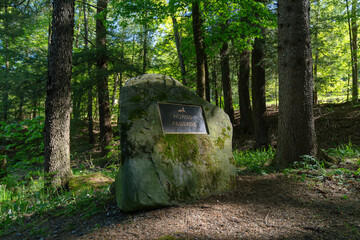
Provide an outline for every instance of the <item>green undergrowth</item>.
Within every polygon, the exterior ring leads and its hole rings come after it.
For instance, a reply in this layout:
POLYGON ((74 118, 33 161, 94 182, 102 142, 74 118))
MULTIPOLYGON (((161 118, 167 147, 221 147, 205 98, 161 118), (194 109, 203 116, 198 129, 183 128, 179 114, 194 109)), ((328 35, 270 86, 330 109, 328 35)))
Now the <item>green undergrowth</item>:
POLYGON ((341 185, 347 185, 353 182, 360 182, 360 147, 352 144, 350 141, 348 144, 344 144, 339 146, 335 148, 331 148, 325 151, 329 155, 339 160, 339 162, 325 169, 325 164, 311 156, 306 155, 302 156, 302 161, 295 162, 290 168, 283 170, 284 175, 298 181, 305 181, 309 180, 316 181, 332 181, 337 183, 341 185))
POLYGON ((17 231, 30 230, 29 238, 38 237, 46 237, 46 229, 37 227, 50 218, 77 216, 86 219, 95 215, 100 211, 107 211, 105 206, 110 201, 114 202, 114 197, 110 190, 110 185, 118 170, 119 154, 117 140, 109 148, 110 152, 108 156, 102 159, 97 157, 92 158, 89 146, 82 143, 87 142, 79 132, 77 136, 72 136, 78 146, 77 151, 73 151, 71 155, 72 168, 74 180, 67 191, 56 193, 49 193, 44 190, 43 153, 44 146, 43 139, 44 117, 39 117, 31 120, 9 123, 0 122, 0 240, 4 235, 17 231), (102 166, 97 165, 98 160, 105 162, 102 166), (2 167, 5 162, 6 168, 2 167))
MULTIPOLYGON (((29 178, 22 181, 18 181, 12 176, 8 176, 2 179, 0 183, 0 237, 4 234, 14 231, 20 231, 20 229, 25 229, 32 226, 24 223, 28 217, 32 216, 39 220, 46 216, 58 217, 62 216, 69 217, 77 215, 85 219, 93 216, 100 211, 105 211, 106 207, 102 207, 114 198, 110 191, 110 183, 104 186, 99 184, 95 185, 91 182, 88 184, 83 183, 72 190, 66 191, 60 193, 50 194, 44 191, 44 181, 43 172, 38 172, 38 179, 29 178)), ((86 170, 80 170, 78 169, 74 171, 74 177, 83 181, 85 175, 96 176, 93 172, 86 170)), ((114 178, 115 174, 113 170, 104 169, 100 171, 103 175, 110 176, 114 178)))
POLYGON ((357 158, 359 161, 360 157, 360 147, 355 145, 353 145, 349 140, 349 143, 347 144, 342 144, 339 146, 335 148, 332 148, 327 151, 328 154, 334 157, 339 157, 343 160, 350 158, 357 158))
POLYGON ((265 150, 251 150, 240 152, 236 150, 233 154, 237 168, 237 172, 242 175, 247 174, 267 174, 273 171, 269 165, 275 154, 275 149, 274 149, 270 147, 269 149, 265 150))
MULTIPOLYGON (((340 184, 348 184, 354 181, 360 182, 360 147, 349 142, 348 144, 342 144, 335 148, 327 149, 325 152, 334 158, 339 160, 339 162, 329 167, 325 167, 324 162, 320 161, 312 156, 307 155, 301 156, 301 161, 297 161, 292 164, 292 166, 282 171, 283 174, 297 181, 315 180, 320 181, 330 180, 340 184)), ((236 164, 238 175, 262 175, 275 172, 274 168, 271 168, 270 164, 275 155, 275 149, 270 148, 267 150, 250 150, 241 152, 237 151, 233 153, 236 164)))

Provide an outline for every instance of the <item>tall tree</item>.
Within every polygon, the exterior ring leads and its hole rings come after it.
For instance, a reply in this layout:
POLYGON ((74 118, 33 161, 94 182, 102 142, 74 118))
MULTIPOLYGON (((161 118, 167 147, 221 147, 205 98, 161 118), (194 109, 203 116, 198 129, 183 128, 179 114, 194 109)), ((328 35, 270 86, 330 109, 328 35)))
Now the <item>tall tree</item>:
MULTIPOLYGON (((145 20, 143 26, 143 35, 144 33, 143 40, 143 48, 142 52, 143 62, 142 73, 145 74, 147 69, 148 50, 148 32, 149 32, 148 28, 148 24, 147 20, 145 20)), ((149 18, 148 17, 148 9, 146 8, 144 9, 145 13, 145 19, 149 18)))
POLYGON ((202 22, 200 7, 200 0, 193 0, 192 3, 192 17, 193 33, 196 55, 197 80, 197 93, 201 98, 206 99, 205 74, 206 74, 205 63, 205 52, 203 35, 202 28, 202 22))
MULTIPOLYGON (((229 49, 229 45, 226 39, 222 42, 222 46, 220 50, 220 59, 221 71, 224 99, 225 111, 229 116, 232 123, 234 124, 234 112, 232 96, 231 82, 230 73, 230 62, 229 49)), ((224 33, 226 28, 227 28, 228 23, 226 20, 226 23, 222 24, 222 29, 224 33)))
POLYGON ((253 126, 252 121, 250 98, 249 90, 250 70, 250 50, 246 49, 241 51, 240 56, 238 76, 238 92, 239 96, 240 116, 240 127, 242 132, 247 133, 252 133, 253 126))
POLYGON ((317 152, 315 130, 313 112, 313 89, 312 66, 309 17, 310 1, 306 0, 292 1, 280 0, 278 3, 278 34, 279 64, 279 107, 278 140, 277 155, 273 162, 274 165, 279 168, 284 168, 296 161, 301 161, 301 156, 306 155, 316 156, 317 152))
POLYGON ((64 187, 67 183, 72 174, 70 166, 70 125, 71 95, 70 91, 72 67, 72 49, 74 29, 74 0, 59 0, 53 2, 52 33, 49 54, 47 88, 47 95, 45 109, 45 125, 44 148, 44 166, 46 174, 46 186, 50 188, 57 188, 64 187))
MULTIPOLYGON (((94 144, 95 143, 95 139, 93 129, 93 113, 92 115, 93 107, 93 83, 91 80, 91 63, 89 60, 87 63, 88 86, 87 95, 87 108, 88 126, 89 144, 94 144)), ((85 50, 89 49, 88 44, 89 46, 89 37, 87 11, 86 0, 84 0, 83 8, 84 16, 84 22, 85 46, 85 50)))
MULTIPOLYGON (((9 39, 7 36, 4 42, 5 60, 5 76, 4 80, 5 84, 3 85, 2 98, 2 103, 3 107, 2 114, 2 120, 6 121, 8 120, 9 100, 9 89, 7 89, 9 84, 9 74, 10 70, 9 53, 9 39)), ((8 6, 6 1, 4 4, 4 14, 5 12, 4 27, 5 31, 9 31, 9 20, 7 14, 8 16, 8 6)))
POLYGON ((174 34, 175 41, 178 57, 180 69, 181 70, 182 82, 185 85, 187 85, 186 72, 185 66, 184 59, 183 55, 181 51, 181 43, 179 31, 177 21, 175 16, 173 14, 171 17, 172 19, 174 34))
POLYGON ((349 9, 349 5, 348 0, 346 0, 347 10, 349 29, 351 59, 352 71, 352 76, 353 80, 352 85, 352 101, 357 103, 358 99, 358 60, 357 56, 358 48, 358 38, 357 33, 358 35, 357 14, 357 1, 355 0, 352 1, 351 11, 351 15, 350 17, 349 9))
POLYGON ((103 155, 106 155, 109 150, 105 147, 109 146, 112 140, 112 134, 111 121, 110 106, 108 85, 107 66, 107 45, 106 36, 107 34, 105 26, 106 19, 107 13, 107 0, 97 0, 97 14, 98 16, 96 20, 96 40, 97 62, 97 84, 98 98, 99 108, 100 130, 100 143, 103 155))
POLYGON ((267 148, 269 144, 268 135, 268 130, 266 120, 266 108, 265 85, 265 54, 264 50, 265 46, 265 37, 264 30, 262 27, 261 31, 263 36, 255 39, 252 54, 252 100, 253 104, 254 124, 254 132, 256 144, 256 148, 267 148))

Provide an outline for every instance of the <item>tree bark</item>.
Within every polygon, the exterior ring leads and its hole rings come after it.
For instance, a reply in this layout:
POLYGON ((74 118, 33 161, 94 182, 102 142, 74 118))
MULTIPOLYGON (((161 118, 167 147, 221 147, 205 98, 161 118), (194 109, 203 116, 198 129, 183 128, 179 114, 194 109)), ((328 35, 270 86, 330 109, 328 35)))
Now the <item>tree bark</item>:
POLYGON ((250 71, 250 51, 246 49, 240 53, 240 60, 238 76, 238 91, 239 95, 240 117, 240 127, 243 133, 247 133, 249 134, 253 132, 252 116, 251 109, 249 89, 250 71))
POLYGON ((217 78, 216 65, 216 61, 214 57, 213 61, 212 76, 215 92, 215 102, 216 106, 219 106, 219 99, 217 87, 217 78))
MULTIPOLYGON (((8 94, 9 86, 9 76, 10 70, 9 51, 9 41, 8 36, 5 36, 4 46, 5 52, 5 77, 2 92, 2 108, 3 106, 2 114, 2 118, 3 122, 8 120, 9 102, 9 92, 8 94)), ((5 19, 4 20, 4 27, 5 31, 8 31, 9 27, 9 20, 7 19, 8 9, 6 1, 4 4, 5 19)))
POLYGON ((206 99, 209 103, 211 101, 210 96, 210 78, 208 65, 207 56, 205 52, 205 80, 205 89, 206 99))
POLYGON ((102 12, 107 9, 107 0, 98 0, 97 5, 97 13, 100 17, 96 19, 96 37, 97 59, 97 84, 98 98, 99 108, 100 130, 100 143, 103 157, 110 151, 106 147, 110 145, 112 139, 111 118, 110 110, 109 93, 108 87, 107 66, 107 58, 106 35, 106 31, 104 23, 106 20, 106 13, 102 12))
POLYGON ((263 38, 256 38, 254 42, 252 53, 252 100, 253 104, 254 124, 254 133, 256 144, 256 148, 260 149, 267 148, 269 144, 268 135, 268 129, 265 117, 266 117, 266 107, 265 84, 265 54, 264 52, 265 42, 264 38, 265 36, 263 28, 262 31, 263 38))
POLYGON ((18 117, 17 117, 19 121, 21 121, 24 119, 23 108, 25 99, 24 101, 24 95, 20 95, 22 96, 19 96, 19 104, 18 117))
POLYGON ((352 30, 351 28, 352 34, 352 50, 353 56, 353 76, 352 95, 352 100, 354 103, 358 101, 358 60, 357 56, 358 48, 358 39, 357 35, 358 35, 357 15, 357 10, 356 12, 357 6, 357 0, 353 0, 352 3, 352 18, 351 22, 352 30))
POLYGON ((197 64, 196 62, 197 70, 197 92, 198 96, 199 96, 205 100, 206 100, 205 73, 206 72, 205 65, 205 52, 203 39, 202 32, 202 22, 199 3, 200 3, 200 0, 196 0, 192 1, 192 10, 193 32, 197 64))
POLYGON ((144 74, 146 73, 147 65, 147 43, 148 33, 147 24, 145 24, 144 27, 144 31, 143 48, 143 66, 142 73, 144 74))
POLYGON ((229 47, 227 42, 224 42, 220 51, 220 58, 221 64, 220 62, 221 68, 222 82, 223 88, 225 111, 229 116, 232 123, 233 125, 234 123, 234 113, 232 96, 231 83, 230 72, 229 51, 229 47))
POLYGON ((117 103, 116 94, 118 90, 119 80, 119 73, 117 73, 115 79, 114 83, 113 92, 111 100, 111 103, 112 107, 115 107, 116 103, 117 103))
POLYGON ((175 42, 178 56, 180 69, 181 71, 182 81, 183 85, 187 85, 186 72, 183 55, 182 54, 181 49, 181 45, 180 36, 179 32, 176 18, 173 15, 172 17, 172 21, 173 25, 175 42))
POLYGON ((53 2, 52 33, 51 42, 49 52, 48 74, 47 85, 47 95, 45 107, 45 125, 44 148, 44 155, 45 185, 48 189, 53 188, 57 189, 65 186, 72 175, 70 164, 70 122, 71 100, 71 91, 70 87, 71 83, 72 59, 72 49, 74 30, 74 0, 59 0, 53 2))
MULTIPOLYGON (((89 141, 90 145, 95 143, 95 139, 93 129, 93 113, 92 115, 93 107, 93 83, 91 80, 91 64, 89 60, 87 63, 88 82, 87 99, 87 107, 88 127, 88 133, 89 141)), ((88 44, 89 37, 88 30, 88 23, 86 7, 86 0, 84 0, 83 10, 84 12, 84 18, 85 48, 87 50, 89 49, 88 44)))
POLYGON ((272 164, 278 168, 286 168, 295 161, 302 161, 301 156, 306 155, 310 155, 316 157, 317 151, 313 111, 313 87, 312 62, 310 32, 309 16, 310 0, 288 1, 283 0, 279 2, 278 14, 279 13, 278 19, 279 79, 279 103, 278 144, 276 156, 272 164))

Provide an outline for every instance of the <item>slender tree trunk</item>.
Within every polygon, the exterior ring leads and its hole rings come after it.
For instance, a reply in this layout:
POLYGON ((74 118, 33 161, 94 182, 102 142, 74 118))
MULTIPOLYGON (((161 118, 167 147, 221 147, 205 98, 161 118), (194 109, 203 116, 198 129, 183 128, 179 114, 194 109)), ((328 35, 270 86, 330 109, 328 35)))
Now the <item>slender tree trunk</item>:
POLYGON ((24 119, 23 115, 24 117, 23 111, 24 101, 24 97, 22 94, 19 98, 19 104, 18 119, 20 121, 21 121, 24 119))
MULTIPOLYGON (((78 24, 76 28, 75 44, 75 46, 77 49, 79 45, 79 41, 81 26, 81 20, 80 22, 81 15, 81 11, 79 11, 79 17, 78 17, 79 19, 78 24)), ((85 4, 84 5, 85 7, 85 4)))
MULTIPOLYGON (((313 48, 315 52, 315 57, 313 66, 314 90, 314 105, 318 104, 318 100, 317 81, 318 64, 319 56, 319 49, 317 45, 315 45, 315 48, 313 48)), ((318 22, 319 22, 320 11, 320 7, 318 7, 319 10, 315 12, 315 21, 318 22)), ((318 40, 318 28, 315 28, 314 39, 315 44, 318 40)), ((316 0, 316 4, 319 5, 320 3, 320 1, 316 0)))
POLYGON ((144 75, 146 73, 147 65, 147 43, 148 31, 146 28, 144 33, 143 48, 143 67, 142 71, 144 75))
POLYGON ((119 73, 117 73, 115 79, 114 84, 112 97, 111 101, 111 105, 114 107, 116 104, 117 98, 116 100, 116 95, 119 83, 119 73))
POLYGON ((279 62, 279 104, 278 143, 276 156, 272 164, 278 168, 286 168, 295 161, 302 161, 301 156, 306 155, 310 155, 316 157, 317 151, 313 111, 313 85, 311 47, 309 18, 310 0, 289 1, 283 0, 279 2, 278 14, 279 62))
MULTIPOLYGON (((318 66, 319 54, 317 48, 316 50, 314 62, 313 72, 314 78, 314 105, 318 104, 318 93, 316 85, 317 79, 318 66)), ((317 34, 317 32, 315 35, 316 38, 317 34)))
POLYGON ((202 22, 199 3, 200 3, 200 0, 193 0, 192 3, 192 16, 193 26, 194 42, 195 46, 196 56, 197 64, 196 62, 197 70, 197 92, 198 96, 199 96, 205 100, 206 100, 206 89, 205 76, 206 72, 205 65, 205 54, 203 38, 202 33, 202 22))
POLYGON ((121 93, 123 78, 123 74, 121 70, 119 78, 119 90, 118 103, 119 101, 118 108, 118 116, 117 121, 119 129, 120 129, 120 109, 121 105, 120 104, 121 97, 121 93))
POLYGON ((133 66, 134 64, 134 60, 136 51, 135 53, 135 34, 133 35, 132 44, 132 55, 131 62, 133 66))
POLYGON ((38 104, 37 100, 34 100, 32 106, 33 110, 32 111, 32 118, 36 118, 37 116, 37 104, 38 104))
POLYGON ((215 92, 215 102, 216 106, 219 106, 219 99, 217 87, 217 78, 216 65, 216 61, 214 57, 213 61, 212 76, 215 92))
POLYGON ((250 71, 250 51, 246 49, 240 53, 240 61, 238 75, 238 91, 239 95, 240 117, 240 127, 242 132, 251 134, 253 130, 252 117, 250 99, 249 89, 250 71))
MULTIPOLYGON (((2 97, 2 106, 3 104, 2 118, 3 122, 8 120, 9 102, 9 92, 8 94, 9 86, 10 64, 9 57, 9 41, 8 36, 5 36, 4 47, 5 51, 5 76, 3 88, 2 97)), ((4 27, 5 31, 9 31, 9 21, 7 18, 8 11, 7 2, 4 3, 5 10, 4 8, 6 19, 4 19, 4 27)))
MULTIPOLYGON (((146 22, 144 25, 144 31, 143 48, 143 66, 142 73, 144 74, 146 73, 147 65, 147 48, 148 32, 148 26, 146 22)), ((145 16, 147 19, 148 14, 147 9, 146 12, 145 16)))
POLYGON ((265 43, 264 36, 265 38, 264 30, 262 29, 263 38, 256 38, 254 44, 252 52, 252 100, 253 104, 254 124, 254 132, 256 144, 256 148, 262 149, 263 148, 267 148, 269 144, 268 135, 268 129, 265 117, 266 117, 266 107, 265 84, 265 55, 264 51, 265 43))
POLYGON ((356 9, 356 1, 353 1, 352 12, 352 16, 350 16, 349 5, 348 0, 346 0, 347 14, 348 22, 350 45, 351 62, 352 72, 352 80, 353 78, 352 87, 352 102, 357 102, 358 100, 358 77, 357 68, 358 70, 357 61, 357 31, 356 14, 356 10, 354 9, 354 5, 356 9), (355 32, 356 36, 352 36, 355 32))
MULTIPOLYGON (((87 63, 88 82, 87 99, 87 107, 88 127, 88 133, 89 141, 90 145, 95 143, 95 139, 93 129, 93 113, 92 115, 93 109, 93 81, 91 81, 91 75, 92 77, 91 70, 91 64, 89 60, 87 63)), ((88 44, 89 37, 88 30, 88 23, 86 7, 86 0, 84 0, 83 8, 84 14, 84 21, 85 41, 85 49, 87 50, 89 49, 88 44)))
POLYGON ((75 80, 74 79, 72 90, 73 88, 73 93, 72 97, 73 97, 72 101, 73 105, 72 110, 74 123, 76 126, 79 122, 80 116, 80 102, 81 98, 80 94, 81 90, 79 88, 79 83, 75 80))
POLYGON ((358 35, 357 15, 357 0, 353 0, 352 3, 352 19, 351 23, 352 29, 351 28, 352 34, 352 40, 353 60, 353 69, 354 67, 353 76, 352 95, 352 101, 357 103, 358 99, 358 59, 357 55, 358 49, 358 39, 357 35, 358 35))
POLYGON ((102 151, 103 157, 110 151, 106 147, 110 145, 112 138, 111 120, 110 107, 108 86, 107 67, 107 62, 106 31, 104 23, 106 20, 106 14, 101 13, 107 8, 107 0, 98 0, 97 5, 97 14, 102 17, 96 19, 96 37, 97 59, 97 66, 98 70, 97 75, 97 83, 98 97, 99 107, 100 129, 100 143, 102 151))
POLYGON ((173 25, 175 42, 178 56, 180 69, 181 70, 182 82, 185 85, 187 85, 186 72, 183 55, 182 56, 181 47, 180 34, 179 34, 177 22, 176 18, 173 15, 172 17, 172 21, 173 25))
POLYGON ((225 109, 224 107, 225 112, 229 115, 231 121, 234 125, 234 113, 232 96, 231 83, 230 73, 229 52, 229 47, 227 42, 224 42, 220 51, 220 58, 221 64, 220 62, 221 67, 222 83, 223 87, 224 101, 225 109))
POLYGON ((49 53, 47 88, 47 95, 45 107, 45 121, 44 152, 44 164, 46 184, 47 189, 64 187, 72 176, 70 165, 70 122, 71 100, 71 92, 70 87, 71 83, 72 59, 72 49, 74 29, 74 0, 59 0, 53 2, 52 35, 49 53))
POLYGON ((351 79, 350 74, 348 74, 347 89, 347 102, 349 102, 350 87, 350 77, 351 79))
POLYGON ((210 80, 208 64, 206 52, 205 55, 205 89, 206 95, 206 99, 209 103, 211 101, 210 96, 210 80))

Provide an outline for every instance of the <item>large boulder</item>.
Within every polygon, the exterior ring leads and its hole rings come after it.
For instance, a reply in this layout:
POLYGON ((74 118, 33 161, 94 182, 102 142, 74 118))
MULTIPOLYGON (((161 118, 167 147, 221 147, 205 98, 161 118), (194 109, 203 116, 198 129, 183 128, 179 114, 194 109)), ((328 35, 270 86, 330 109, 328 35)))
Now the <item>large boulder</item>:
POLYGON ((146 74, 127 81, 121 92, 120 129, 122 162, 115 181, 115 187, 117 203, 122 211, 133 211, 173 205, 191 201, 227 191, 231 188, 235 171, 232 152, 232 125, 227 114, 221 109, 197 96, 176 80, 167 76, 155 74, 146 74), (189 104, 202 106, 207 124, 208 134, 163 134, 161 125, 158 106, 158 102, 189 104))

